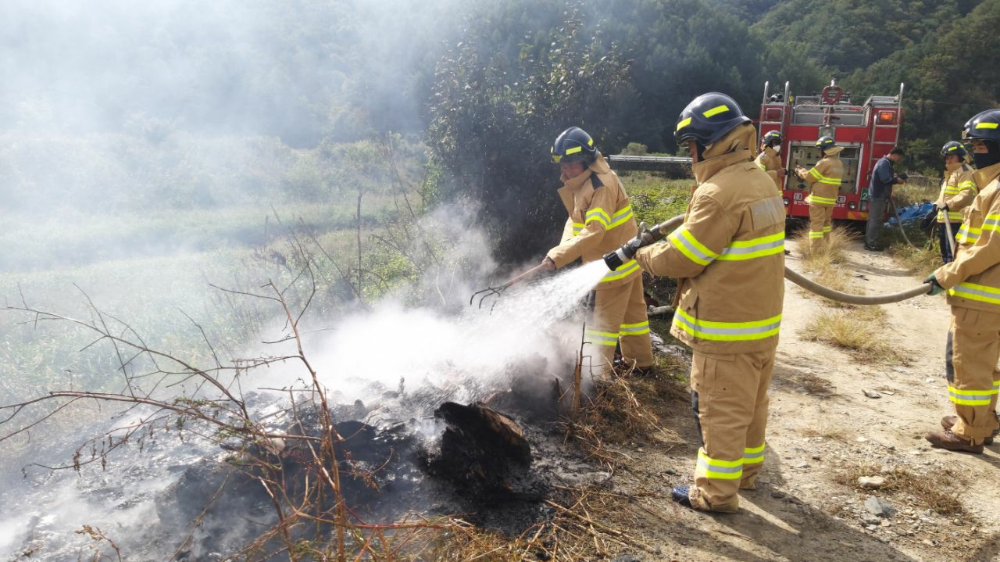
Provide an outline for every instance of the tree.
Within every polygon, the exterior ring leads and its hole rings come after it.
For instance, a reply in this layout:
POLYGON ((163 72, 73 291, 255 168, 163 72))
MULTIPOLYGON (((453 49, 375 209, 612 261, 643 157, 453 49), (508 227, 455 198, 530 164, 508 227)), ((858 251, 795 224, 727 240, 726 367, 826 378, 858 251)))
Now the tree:
POLYGON ((598 146, 607 150, 614 135, 615 108, 636 102, 628 80, 628 68, 613 46, 600 50, 596 37, 585 29, 581 2, 562 12, 562 21, 545 43, 523 44, 517 58, 509 58, 504 50, 507 37, 493 33, 500 25, 497 11, 472 20, 463 38, 436 66, 427 139, 436 157, 453 175, 442 198, 471 198, 481 204, 480 217, 496 241, 500 259, 510 262, 536 257, 539 252, 555 244, 566 214, 554 192, 558 184, 558 172, 549 159, 550 145, 559 132, 572 125, 581 126, 595 138, 598 146))

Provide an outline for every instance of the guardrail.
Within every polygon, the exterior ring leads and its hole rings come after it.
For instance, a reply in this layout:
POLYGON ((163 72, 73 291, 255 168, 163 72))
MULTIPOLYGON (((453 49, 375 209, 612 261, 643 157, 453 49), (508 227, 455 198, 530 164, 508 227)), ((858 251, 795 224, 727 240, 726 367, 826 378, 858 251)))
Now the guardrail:
POLYGON ((616 171, 642 171, 659 172, 672 177, 690 177, 691 157, 635 155, 610 155, 609 159, 611 164, 616 171))

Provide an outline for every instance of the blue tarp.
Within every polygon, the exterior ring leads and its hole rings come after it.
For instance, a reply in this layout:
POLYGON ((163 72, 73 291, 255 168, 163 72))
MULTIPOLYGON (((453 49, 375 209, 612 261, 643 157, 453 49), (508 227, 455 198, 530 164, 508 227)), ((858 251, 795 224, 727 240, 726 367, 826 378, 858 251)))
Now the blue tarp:
MULTIPOLYGON (((908 207, 897 209, 901 222, 920 221, 925 215, 931 211, 933 207, 933 203, 922 203, 908 206, 908 207)), ((896 218, 890 214, 890 217, 887 224, 894 225, 896 224, 896 218)))

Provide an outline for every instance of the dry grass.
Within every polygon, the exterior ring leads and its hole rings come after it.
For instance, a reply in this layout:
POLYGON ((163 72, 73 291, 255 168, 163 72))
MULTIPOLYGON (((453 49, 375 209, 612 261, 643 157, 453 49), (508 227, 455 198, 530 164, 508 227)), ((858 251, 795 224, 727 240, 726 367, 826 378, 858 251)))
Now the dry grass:
POLYGON ((892 199, 898 210, 911 205, 935 201, 939 195, 940 185, 940 180, 935 178, 934 180, 930 181, 919 182, 915 181, 893 187, 892 192, 892 199))
MULTIPOLYGON (((812 272, 827 269, 834 265, 847 263, 846 248, 855 240, 859 238, 860 234, 841 227, 835 227, 831 232, 828 243, 819 247, 814 251, 810 246, 808 236, 800 236, 798 246, 803 255, 804 270, 812 272)), ((807 228, 804 232, 809 232, 807 228)))
POLYGON ((654 551, 642 538, 633 536, 629 530, 637 527, 636 498, 608 492, 596 492, 562 489, 562 497, 546 502, 553 512, 550 518, 527 529, 519 537, 507 537, 500 534, 465 525, 442 532, 433 540, 405 552, 406 560, 417 560, 510 562, 529 560, 595 560, 610 559, 621 552, 654 551))
POLYGON ((961 483, 956 473, 950 468, 941 469, 932 476, 915 474, 907 470, 897 467, 885 472, 881 472, 881 467, 873 463, 850 464, 837 473, 833 479, 838 483, 865 492, 871 492, 858 484, 858 479, 863 476, 882 476, 886 483, 879 489, 879 493, 909 502, 922 508, 929 508, 942 515, 950 516, 964 514, 964 508, 956 493, 951 492, 946 489, 961 483))
POLYGON ((833 387, 827 380, 815 375, 807 373, 803 373, 792 378, 790 382, 795 385, 806 390, 808 394, 821 397, 825 397, 834 394, 833 387))
POLYGON ((913 247, 903 242, 897 242, 889 247, 890 254, 896 259, 898 263, 905 267, 908 273, 914 274, 925 275, 929 274, 942 265, 941 256, 936 244, 929 248, 927 246, 913 247))
MULTIPOLYGON (((662 420, 676 410, 676 402, 688 400, 687 392, 675 378, 660 373, 652 376, 640 377, 630 375, 615 377, 611 382, 599 385, 590 401, 583 406, 576 422, 569 425, 570 432, 584 437, 593 444, 606 443, 626 443, 641 437, 645 439, 652 435, 674 435, 664 430, 662 420)), ((587 447, 592 451, 600 447, 587 447)))
POLYGON ((885 341, 885 323, 887 315, 881 307, 873 306, 866 306, 832 311, 820 311, 803 329, 802 336, 809 341, 820 341, 848 351, 859 361, 867 363, 905 365, 910 363, 905 355, 885 341))

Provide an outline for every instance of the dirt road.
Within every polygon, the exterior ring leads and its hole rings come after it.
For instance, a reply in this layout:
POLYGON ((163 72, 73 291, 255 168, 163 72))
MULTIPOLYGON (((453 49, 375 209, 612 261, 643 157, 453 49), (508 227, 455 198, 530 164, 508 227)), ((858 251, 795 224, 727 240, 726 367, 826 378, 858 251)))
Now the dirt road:
MULTIPOLYGON (((632 458, 615 479, 615 492, 629 494, 635 507, 627 524, 653 548, 633 552, 639 560, 844 561, 960 561, 1000 560, 1000 444, 988 448, 983 457, 931 450, 921 435, 937 426, 939 419, 949 412, 942 358, 950 313, 943 297, 922 297, 886 307, 889 328, 883 336, 902 351, 910 364, 859 364, 848 352, 802 338, 803 327, 825 304, 786 281, 785 310, 773 384, 766 463, 758 491, 741 493, 742 514, 708 515, 681 508, 668 500, 670 485, 688 483, 693 471, 697 440, 689 408, 678 402, 664 425, 677 434, 664 439, 654 437, 618 451, 632 458), (884 483, 874 490, 857 486, 858 476, 881 477, 884 483), (878 392, 879 398, 866 397, 865 390, 878 392), (873 500, 872 496, 888 502, 888 509, 873 500)), ((846 267, 854 277, 854 284, 870 294, 900 291, 921 282, 921 278, 908 275, 887 255, 864 252, 858 242, 849 247, 846 267)), ((792 255, 787 265, 800 270, 802 263, 792 255)))

